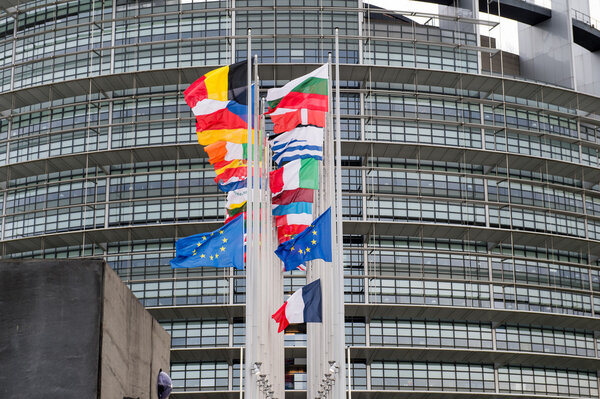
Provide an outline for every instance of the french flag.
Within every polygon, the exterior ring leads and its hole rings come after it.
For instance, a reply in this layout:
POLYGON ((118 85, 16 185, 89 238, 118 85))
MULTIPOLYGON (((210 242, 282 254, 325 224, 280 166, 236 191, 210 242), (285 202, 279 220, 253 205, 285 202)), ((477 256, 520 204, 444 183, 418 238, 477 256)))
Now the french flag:
POLYGON ((278 332, 283 331, 289 324, 293 324, 309 322, 322 322, 322 300, 320 279, 317 279, 294 293, 272 317, 279 325, 278 332))

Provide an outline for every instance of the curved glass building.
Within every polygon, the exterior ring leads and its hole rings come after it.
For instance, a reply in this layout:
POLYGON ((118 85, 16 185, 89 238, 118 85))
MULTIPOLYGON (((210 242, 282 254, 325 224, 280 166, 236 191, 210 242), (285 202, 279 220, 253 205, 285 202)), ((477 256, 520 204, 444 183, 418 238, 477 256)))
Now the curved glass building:
MULTIPOLYGON (((0 160, 1 249, 3 258, 105 258, 172 336, 171 369, 176 398, 239 398, 244 346, 245 273, 211 268, 171 271, 175 238, 215 229, 224 221, 225 197, 213 183, 214 173, 196 139, 193 115, 183 99, 182 90, 208 70, 246 58, 246 31, 252 27, 252 52, 258 55, 261 90, 281 85, 325 62, 334 45, 334 28, 339 27, 343 164, 346 346, 349 363, 348 398, 463 398, 490 397, 599 398, 600 306, 600 63, 595 45, 600 36, 584 0, 572 1, 572 10, 558 0, 541 5, 525 0, 428 0, 439 5, 435 14, 389 12, 356 0, 234 0, 91 1, 0 0, 0 160), (496 27, 490 13, 519 20, 519 56, 498 50, 490 36, 496 27)), ((285 336, 286 399, 306 397, 306 331, 303 325, 289 327, 285 336)), ((300 271, 285 276, 285 295, 306 284, 300 271)))

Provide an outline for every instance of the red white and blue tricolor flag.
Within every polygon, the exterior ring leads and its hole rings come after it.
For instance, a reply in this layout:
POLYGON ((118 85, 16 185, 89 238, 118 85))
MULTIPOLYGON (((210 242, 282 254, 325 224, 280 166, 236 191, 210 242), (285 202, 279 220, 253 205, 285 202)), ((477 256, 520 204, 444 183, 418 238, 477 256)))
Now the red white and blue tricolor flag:
POLYGON ((272 317, 279 325, 278 332, 282 331, 290 324, 294 324, 310 322, 322 322, 322 299, 320 279, 317 279, 294 293, 272 317))

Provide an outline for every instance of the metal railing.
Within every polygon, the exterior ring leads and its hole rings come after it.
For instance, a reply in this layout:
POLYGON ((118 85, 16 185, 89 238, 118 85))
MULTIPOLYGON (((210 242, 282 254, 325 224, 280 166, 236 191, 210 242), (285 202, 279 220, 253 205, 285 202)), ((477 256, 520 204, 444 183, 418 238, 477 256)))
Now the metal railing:
POLYGON ((584 23, 588 25, 597 30, 600 30, 600 20, 598 20, 578 10, 572 9, 572 17, 576 20, 584 23))

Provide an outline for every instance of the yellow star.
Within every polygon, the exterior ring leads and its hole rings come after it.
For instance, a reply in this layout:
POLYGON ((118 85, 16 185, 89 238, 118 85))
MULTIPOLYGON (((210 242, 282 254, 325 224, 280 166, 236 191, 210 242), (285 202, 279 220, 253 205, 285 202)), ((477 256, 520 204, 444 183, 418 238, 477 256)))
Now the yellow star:
POLYGON ((222 241, 223 243, 227 243, 228 239, 227 238, 223 238, 222 241))
POLYGON ((193 251, 193 255, 196 255, 196 251, 195 248, 193 251))
POLYGON ((218 258, 219 256, 219 254, 215 254, 215 258, 218 258))
POLYGON ((214 232, 211 232, 210 236, 213 236, 214 234, 214 232))
POLYGON ((300 250, 299 248, 298 253, 302 254, 303 252, 301 248, 300 250))
POLYGON ((306 253, 310 252, 310 248, 308 247, 306 247, 305 252, 308 252, 306 253))
POLYGON ((219 231, 219 234, 223 234, 224 233, 221 229, 221 231, 219 231))
POLYGON ((314 246, 315 245, 317 244, 317 241, 313 239, 311 242, 314 246))
POLYGON ((210 260, 213 260, 214 259, 212 255, 210 256, 210 260))
POLYGON ((203 239, 204 241, 207 240, 206 236, 203 236, 203 239))
POLYGON ((222 252, 225 251, 225 247, 223 245, 220 249, 222 252))
POLYGON ((201 254, 201 258, 205 258, 205 255, 203 254, 201 254))
POLYGON ((296 250, 295 249, 292 245, 291 250, 292 251, 296 250))
POLYGON ((317 233, 314 229, 312 232, 313 235, 317 235, 317 233))
POLYGON ((203 244, 200 242, 198 242, 197 245, 199 247, 203 244))

